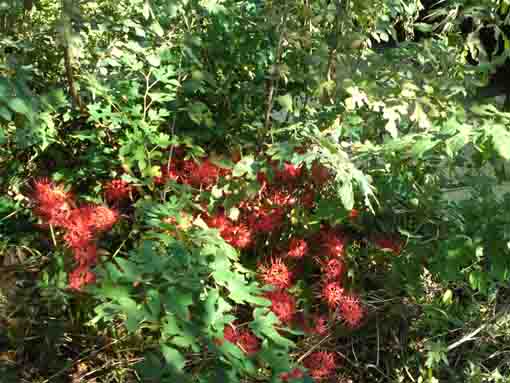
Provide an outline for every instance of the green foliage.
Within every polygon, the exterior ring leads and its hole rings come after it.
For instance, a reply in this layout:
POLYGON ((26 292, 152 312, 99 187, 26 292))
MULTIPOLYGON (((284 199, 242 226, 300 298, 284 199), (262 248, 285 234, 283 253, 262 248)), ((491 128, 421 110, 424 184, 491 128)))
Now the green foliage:
MULTIPOLYGON (((500 315, 501 306, 508 304, 510 194, 505 194, 510 154, 510 113, 494 99, 479 97, 492 74, 505 65, 510 47, 507 29, 509 2, 492 0, 443 2, 377 0, 359 1, 204 1, 118 0, 92 1, 0 0, 0 269, 33 281, 34 315, 27 323, 56 318, 72 325, 69 334, 85 333, 97 335, 138 340, 136 355, 144 358, 136 367, 145 382, 202 382, 277 381, 323 344, 343 357, 338 379, 361 381, 508 381, 509 369, 505 358, 506 322, 458 344, 457 340, 500 315), (322 225, 341 226, 352 241, 345 257, 345 287, 359 290, 368 309, 364 325, 355 331, 338 325, 323 339, 282 323, 262 296, 267 289, 257 278, 261 266, 277 250, 286 251, 288 238, 318 234, 322 225), (71 251, 61 246, 63 232, 57 227, 46 228, 34 215, 32 179, 46 176, 70 186, 85 203, 107 203, 116 208, 124 220, 97 242, 101 257, 96 269, 97 283, 81 294, 65 291, 71 251), (201 218, 221 207, 232 222, 239 222, 244 208, 263 194, 262 172, 272 181, 283 164, 304 170, 305 187, 314 190, 310 209, 300 199, 285 214, 285 229, 257 239, 254 249, 237 251, 201 218), (187 165, 204 157, 224 173, 211 188, 168 177, 178 151, 184 148, 187 165), (255 358, 224 339, 224 327, 235 322, 255 333, 262 345, 255 358), (113 178, 130 183, 129 197, 119 203, 108 200, 104 184, 113 178), (374 245, 380 239, 398 240, 398 251, 374 245), (313 181, 313 166, 322 166, 328 182, 313 181)), ((324 281, 310 282, 322 270, 307 259, 294 290, 302 316, 325 308, 315 302, 324 281)), ((17 325, 6 338, 20 350, 14 332, 38 339, 36 326, 17 325)), ((72 367, 82 358, 82 352, 67 352, 72 367)), ((124 372, 97 381, 128 381, 124 372)), ((18 308, 4 322, 19 323, 18 308)), ((278 185, 289 195, 297 186, 278 185)), ((275 207, 265 199, 257 208, 275 207)), ((53 369, 39 381, 52 379, 53 369)), ((0 284, 0 293, 11 288, 0 284)))

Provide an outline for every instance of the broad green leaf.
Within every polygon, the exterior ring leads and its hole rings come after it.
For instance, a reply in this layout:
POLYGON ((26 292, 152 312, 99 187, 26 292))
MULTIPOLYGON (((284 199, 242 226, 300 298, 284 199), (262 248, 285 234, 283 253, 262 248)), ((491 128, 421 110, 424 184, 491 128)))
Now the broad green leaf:
POLYGON ((159 320, 159 318, 161 311, 161 301, 159 292, 155 289, 151 289, 147 292, 146 297, 146 304, 148 308, 151 315, 151 319, 155 321, 159 320))
POLYGON ((352 183, 347 180, 346 181, 341 187, 340 192, 340 196, 345 209, 350 210, 354 207, 354 195, 352 183))
POLYGON ((492 135, 494 146, 499 155, 506 160, 510 160, 510 133, 506 127, 498 125, 492 130, 492 135))
POLYGON ((277 330, 279 326, 281 326, 280 322, 276 316, 273 312, 265 308, 256 308, 253 312, 254 319, 249 325, 255 334, 261 338, 267 338, 278 345, 287 348, 296 346, 293 342, 282 336, 277 330))
POLYGON ((135 332, 145 316, 145 312, 139 307, 136 301, 130 298, 126 297, 121 297, 118 301, 119 305, 122 307, 122 311, 127 317, 124 323, 125 323, 126 329, 131 333, 135 332))
POLYGON ((151 26, 152 31, 159 37, 163 37, 164 35, 164 31, 159 22, 156 21, 152 23, 151 26))
POLYGON ((215 13, 222 12, 226 11, 226 8, 221 4, 224 0, 202 0, 201 3, 204 8, 209 12, 214 14, 215 13))
POLYGON ((161 346, 161 350, 166 362, 178 371, 182 371, 185 365, 186 361, 182 354, 179 351, 172 347, 162 344, 161 346))
POLYGON ((151 10, 149 2, 149 0, 145 0, 143 5, 142 12, 143 17, 147 20, 149 19, 151 10))
POLYGON ((232 173, 233 177, 241 177, 245 175, 249 175, 254 176, 255 174, 255 161, 254 157, 250 155, 251 156, 246 156, 241 159, 234 167, 232 173))
POLYGON ((423 129, 428 129, 431 127, 431 123, 427 115, 424 111, 422 106, 420 103, 416 102, 415 107, 415 109, 413 113, 410 117, 411 121, 417 122, 418 126, 423 129))
POLYGON ((439 141, 431 139, 430 137, 425 137, 427 138, 420 139, 415 143, 411 149, 412 154, 417 158, 421 158, 427 151, 435 147, 439 142, 439 141))
POLYGON ((118 264, 122 271, 122 277, 126 279, 127 281, 134 282, 140 279, 141 277, 142 271, 138 266, 138 265, 131 261, 123 258, 118 257, 114 260, 118 264))
POLYGON ((147 60, 150 65, 154 67, 159 67, 159 66, 161 63, 160 57, 157 55, 149 55, 148 57, 147 55, 147 60))
POLYGON ((9 108, 15 112, 20 114, 27 115, 30 113, 30 109, 28 105, 26 104, 25 100, 18 98, 12 98, 8 103, 9 108))
POLYGON ((0 105, 0 118, 4 119, 6 121, 11 121, 12 117, 12 114, 10 110, 5 107, 0 105))
POLYGON ((286 94, 276 98, 276 100, 285 111, 292 112, 293 110, 293 100, 291 95, 290 94, 286 94))

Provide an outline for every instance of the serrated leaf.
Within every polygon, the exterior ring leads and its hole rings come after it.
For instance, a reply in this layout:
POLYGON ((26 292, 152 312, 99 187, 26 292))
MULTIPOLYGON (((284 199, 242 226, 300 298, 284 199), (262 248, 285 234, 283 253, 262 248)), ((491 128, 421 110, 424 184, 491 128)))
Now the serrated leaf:
POLYGON ((421 139, 415 143, 411 149, 412 154, 417 158, 421 158, 424 153, 433 148, 438 144, 438 140, 432 140, 431 138, 427 137, 428 138, 421 139))
POLYGON ((258 337, 263 338, 268 338, 273 342, 283 347, 287 348, 296 346, 293 342, 282 336, 277 330, 278 327, 281 326, 280 322, 274 313, 265 308, 256 308, 253 313, 254 320, 250 324, 249 326, 258 337))
POLYGON ((445 150, 447 155, 451 158, 452 158, 457 155, 462 148, 467 144, 469 140, 468 136, 462 133, 459 133, 452 137, 451 137, 445 141, 445 150))
POLYGON ((246 156, 241 159, 234 167, 232 173, 233 177, 241 177, 245 175, 250 175, 254 176, 255 174, 255 160, 253 156, 246 156))

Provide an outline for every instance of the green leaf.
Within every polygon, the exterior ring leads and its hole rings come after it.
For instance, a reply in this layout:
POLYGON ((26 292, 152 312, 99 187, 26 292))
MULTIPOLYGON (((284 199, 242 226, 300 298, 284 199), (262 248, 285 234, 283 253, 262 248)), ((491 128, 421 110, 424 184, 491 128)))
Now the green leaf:
POLYGON ((421 139, 415 143, 411 149, 412 154, 417 158, 419 158, 423 156, 427 151, 435 147, 439 142, 439 141, 431 139, 430 137, 426 137, 426 138, 421 139))
POLYGON ((159 56, 157 55, 150 55, 147 57, 147 61, 151 66, 155 67, 159 67, 160 63, 161 65, 161 60, 159 56))
POLYGON ((161 350, 166 362, 176 370, 181 372, 185 365, 186 361, 182 354, 179 351, 172 347, 162 344, 161 346, 161 350))
POLYGON ((3 106, 0 106, 0 118, 4 119, 6 121, 11 121, 12 117, 12 114, 10 110, 3 106))
POLYGON ((291 95, 290 94, 286 94, 276 98, 276 100, 285 111, 292 112, 293 110, 293 100, 291 95))
POLYGON ((151 28, 154 33, 159 37, 163 37, 164 35, 164 31, 159 22, 156 21, 152 23, 151 28))
POLYGON ((221 4, 222 0, 202 0, 202 4, 205 9, 212 14, 226 11, 226 8, 221 4))
POLYGON ((340 192, 340 196, 345 209, 350 210, 354 207, 354 195, 352 183, 353 182, 345 181, 341 187, 340 192))
POLYGON ((273 342, 277 344, 286 348, 293 347, 295 346, 294 342, 282 336, 277 329, 280 325, 280 322, 273 312, 265 308, 256 308, 253 313, 254 320, 249 325, 256 335, 262 338, 268 338, 273 342))
POLYGON ((4 129, 2 128, 0 128, 0 145, 2 145, 6 143, 7 141, 7 137, 4 129))
POLYGON ((494 145, 495 149, 500 156, 506 160, 510 160, 510 133, 504 126, 500 125, 496 125, 491 132, 494 145))
POLYGON ((135 300, 125 297, 123 297, 118 300, 123 312, 127 317, 124 323, 128 332, 132 333, 136 331, 139 325, 144 318, 145 312, 139 308, 135 300))
POLYGON ((144 3, 142 10, 142 14, 145 19, 148 20, 150 16, 151 8, 150 10, 150 5, 148 0, 145 0, 144 3))
POLYGON ((425 23, 416 23, 412 25, 417 30, 424 33, 428 33, 433 31, 433 27, 431 24, 425 23))
POLYGON ((451 289, 447 289, 445 293, 443 294, 442 298, 442 302, 447 305, 449 305, 453 303, 453 293, 451 289))
POLYGON ((130 282, 134 282, 140 279, 142 272, 138 265, 131 261, 123 258, 118 257, 120 258, 115 259, 115 261, 119 266, 122 270, 122 277, 126 279, 126 280, 130 282))
POLYGON ((250 155, 250 156, 243 157, 234 167, 232 174, 235 177, 241 177, 245 175, 251 176, 249 177, 252 178, 256 176, 255 167, 255 162, 256 164, 254 157, 250 155))
POLYGON ((13 98, 15 99, 11 99, 8 103, 9 108, 15 112, 18 113, 25 115, 29 115, 30 111, 30 109, 24 100, 19 98, 13 98))
POLYGON ((161 311, 161 301, 159 292, 155 289, 150 289, 147 293, 146 298, 147 306, 151 315, 151 319, 154 321, 158 321, 161 311))

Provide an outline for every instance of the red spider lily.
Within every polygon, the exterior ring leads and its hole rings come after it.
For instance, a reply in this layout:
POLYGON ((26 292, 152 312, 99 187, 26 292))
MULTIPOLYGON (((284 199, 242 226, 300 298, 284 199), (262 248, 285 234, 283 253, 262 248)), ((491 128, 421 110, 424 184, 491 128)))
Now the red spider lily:
POLYGON ((325 300, 329 307, 334 308, 340 305, 344 297, 344 290, 339 282, 333 282, 328 282, 324 283, 322 290, 322 296, 325 300))
POLYGON ((268 199, 271 204, 275 206, 293 206, 296 202, 296 198, 295 198, 291 195, 290 195, 288 191, 278 190, 272 190, 268 192, 269 195, 268 199))
POLYGON ((216 228, 218 229, 223 239, 234 247, 240 249, 244 249, 250 247, 253 243, 253 235, 252 231, 249 227, 242 223, 236 225, 221 212, 217 215, 212 217, 205 217, 204 220, 209 227, 216 228))
MULTIPOLYGON (((187 170, 189 173, 187 178, 190 184, 196 187, 201 186, 208 187, 213 185, 217 181, 220 174, 220 168, 213 164, 210 160, 207 159, 198 165, 194 161, 192 165, 184 165, 184 167, 188 166, 187 170)), ((187 160, 191 162, 193 161, 189 160, 187 160)))
POLYGON ((303 206, 310 209, 314 207, 315 201, 315 191, 309 189, 307 190, 306 190, 301 194, 300 201, 303 206))
POLYGON ((90 243, 83 247, 73 248, 73 255, 75 260, 79 266, 92 266, 96 263, 97 259, 97 248, 95 243, 90 243))
POLYGON ((65 223, 66 233, 64 239, 68 246, 72 248, 83 248, 89 245, 94 236, 94 224, 92 220, 91 206, 86 206, 74 209, 73 209, 65 223))
POLYGON ((303 365, 308 368, 310 376, 316 380, 321 380, 330 377, 334 371, 337 367, 337 363, 336 356, 332 352, 326 351, 319 351, 311 354, 303 361, 303 365))
POLYGON ((220 234, 229 228, 232 224, 232 222, 225 216, 223 212, 220 213, 214 216, 207 216, 203 218, 207 225, 211 228, 215 228, 219 230, 220 234))
POLYGON ((311 173, 311 178, 315 185, 320 186, 324 185, 331 177, 331 174, 329 170, 317 161, 313 161, 315 162, 312 164, 311 173))
POLYGON ((162 184, 166 183, 167 181, 171 179, 171 180, 178 181, 180 177, 179 171, 177 169, 176 160, 172 158, 172 160, 170 164, 166 164, 161 166, 160 167, 161 176, 158 176, 154 178, 154 182, 159 185, 162 184))
POLYGON ((57 226, 63 226, 74 204, 73 198, 71 194, 65 191, 62 185, 56 185, 44 177, 43 179, 35 180, 32 198, 36 205, 34 211, 37 215, 50 224, 57 226))
POLYGON ((292 183, 296 181, 300 177, 302 173, 302 167, 300 166, 298 167, 290 163, 285 162, 282 168, 280 168, 275 164, 273 164, 273 169, 276 180, 283 183, 292 183))
MULTIPOLYGON (((236 328, 232 325, 226 325, 224 329, 224 337, 227 341, 236 345, 242 349, 247 355, 252 355, 259 351, 260 347, 260 343, 258 339, 250 330, 246 329, 240 329, 236 328)), ((221 340, 219 343, 222 344, 221 340)))
POLYGON ((93 238, 95 233, 97 233, 109 230, 117 221, 119 217, 118 213, 114 210, 102 205, 87 205, 72 210, 69 215, 65 223, 66 233, 64 239, 70 248, 79 248, 87 246, 93 238))
POLYGON ((110 230, 113 226, 119 219, 119 213, 115 210, 102 205, 94 205, 90 207, 90 219, 94 229, 98 232, 104 232, 110 230))
POLYGON ((129 199, 131 193, 133 188, 130 184, 125 181, 121 179, 114 179, 105 184, 104 189, 104 193, 106 200, 110 203, 114 203, 129 199))
POLYGON ((272 302, 271 309, 280 320, 281 322, 286 323, 291 322, 296 312, 296 305, 295 298, 291 295, 284 291, 280 290, 276 290, 274 291, 267 292, 263 295, 272 302))
POLYGON ((224 328, 224 338, 231 343, 236 344, 238 339, 238 332, 236 328, 234 326, 230 325, 226 325, 224 328))
POLYGON ((310 329, 313 334, 315 334, 323 336, 329 333, 328 319, 326 316, 317 314, 313 316, 313 327, 310 329))
POLYGON ((304 377, 304 374, 302 370, 298 368, 294 368, 293 370, 289 372, 285 372, 280 374, 280 378, 282 381, 283 382, 288 382, 293 379, 300 379, 304 377))
POLYGON ((278 288, 287 288, 291 286, 293 274, 288 268, 282 260, 277 258, 273 258, 268 265, 259 265, 261 279, 266 283, 278 288))
POLYGON ((362 320, 364 316, 364 310, 358 298, 352 295, 345 295, 342 300, 339 307, 340 311, 340 316, 346 323, 350 327, 354 328, 358 327, 362 320))
POLYGON ((347 242, 346 238, 340 234, 336 232, 331 229, 329 229, 320 233, 321 246, 326 255, 332 257, 339 257, 343 256, 345 247, 347 242))
POLYGON ((245 329, 245 330, 240 331, 237 344, 247 355, 252 355, 256 353, 260 350, 260 343, 257 337, 250 331, 245 329))
POLYGON ((331 281, 339 280, 342 276, 345 270, 345 265, 341 258, 328 258, 327 259, 320 261, 322 276, 324 280, 331 281))
POLYGON ((306 254, 308 251, 308 246, 305 240, 303 239, 292 238, 289 244, 289 249, 287 255, 291 258, 303 258, 306 254))
POLYGON ((84 266, 79 266, 68 275, 69 281, 69 288, 76 290, 81 290, 83 286, 94 283, 96 279, 95 274, 90 271, 88 267, 84 266))
POLYGON ((225 241, 232 245, 234 247, 238 249, 245 249, 250 247, 253 243, 253 236, 252 232, 249 227, 243 224, 239 224, 237 225, 232 225, 222 232, 221 234, 225 241))
POLYGON ((253 227, 256 232, 265 233, 270 233, 278 229, 282 226, 285 214, 284 210, 280 208, 277 208, 270 210, 262 208, 253 212, 249 215, 247 219, 250 226, 253 227))
POLYGON ((197 181, 196 175, 199 165, 199 164, 192 159, 188 159, 182 161, 181 171, 179 172, 181 183, 187 184, 191 184, 194 186, 199 186, 200 182, 194 182, 197 181))

